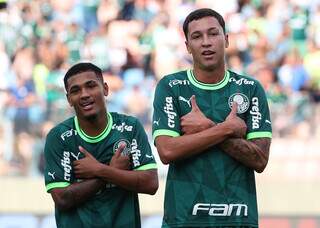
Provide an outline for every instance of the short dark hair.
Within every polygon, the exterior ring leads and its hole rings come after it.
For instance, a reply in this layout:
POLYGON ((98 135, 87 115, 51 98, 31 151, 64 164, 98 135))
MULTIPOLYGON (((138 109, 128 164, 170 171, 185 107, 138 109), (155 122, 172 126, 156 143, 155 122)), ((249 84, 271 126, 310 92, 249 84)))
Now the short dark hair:
POLYGON ((82 62, 74 65, 67 71, 64 77, 64 85, 67 92, 68 84, 68 79, 73 76, 80 73, 90 71, 94 72, 99 80, 103 83, 103 79, 102 70, 97 66, 91 63, 87 62, 82 62))
POLYGON ((212 17, 216 18, 222 28, 224 33, 226 32, 225 29, 225 22, 222 16, 217 12, 209 8, 200 8, 202 9, 198 9, 190 13, 186 18, 183 24, 183 30, 186 40, 188 40, 188 38, 187 36, 189 31, 188 30, 188 26, 191 21, 198 20, 205 17, 212 17))

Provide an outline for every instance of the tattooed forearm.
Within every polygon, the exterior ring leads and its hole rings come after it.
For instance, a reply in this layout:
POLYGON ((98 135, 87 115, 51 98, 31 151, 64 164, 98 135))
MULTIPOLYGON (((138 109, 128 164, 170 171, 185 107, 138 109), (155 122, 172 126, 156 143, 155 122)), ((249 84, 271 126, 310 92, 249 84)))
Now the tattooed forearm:
POLYGON ((220 148, 232 157, 248 167, 252 168, 260 173, 264 170, 267 164, 269 155, 269 151, 271 142, 271 139, 267 138, 253 139, 255 140, 249 141, 244 139, 236 138, 231 138, 226 140, 219 144, 220 148))
POLYGON ((51 194, 55 203, 55 204, 59 210, 63 211, 67 211, 72 209, 82 204, 87 201, 87 200, 93 196, 104 186, 104 182, 99 179, 89 179, 91 180, 86 180, 81 182, 75 183, 72 184, 65 188, 56 188, 51 191, 51 194))

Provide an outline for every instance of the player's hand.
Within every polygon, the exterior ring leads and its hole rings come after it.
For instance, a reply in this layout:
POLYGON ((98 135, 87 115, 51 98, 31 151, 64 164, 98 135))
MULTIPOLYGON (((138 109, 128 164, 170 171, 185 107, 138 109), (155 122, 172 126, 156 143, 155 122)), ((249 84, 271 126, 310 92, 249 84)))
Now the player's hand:
POLYGON ((111 159, 110 164, 108 164, 112 167, 119 169, 125 170, 129 170, 131 166, 130 159, 131 158, 127 155, 123 155, 121 154, 124 149, 125 149, 125 145, 120 145, 119 147, 111 159))
POLYGON ((234 101, 232 107, 231 111, 227 117, 225 121, 227 123, 232 127, 233 132, 233 136, 238 138, 242 138, 246 135, 247 127, 245 122, 239 117, 237 115, 238 104, 235 102, 234 101))
POLYGON ((86 179, 93 178, 97 175, 95 175, 100 165, 104 165, 98 161, 86 150, 83 147, 79 146, 79 151, 84 154, 85 157, 81 159, 74 161, 73 164, 74 171, 76 178, 81 179, 86 179))
POLYGON ((180 120, 181 129, 184 134, 193 134, 207 129, 215 125, 213 121, 209 119, 205 116, 197 105, 195 95, 192 95, 191 100, 191 111, 187 114, 181 117, 180 120))

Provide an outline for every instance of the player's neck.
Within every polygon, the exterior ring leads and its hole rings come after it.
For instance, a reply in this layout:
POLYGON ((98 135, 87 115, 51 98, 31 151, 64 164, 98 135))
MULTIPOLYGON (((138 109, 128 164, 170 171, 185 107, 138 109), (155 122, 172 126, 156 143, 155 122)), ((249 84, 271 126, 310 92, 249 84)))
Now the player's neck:
POLYGON ((198 81, 208 84, 214 84, 218 83, 224 79, 226 69, 224 66, 211 70, 204 70, 197 67, 195 67, 193 71, 194 75, 198 81))
POLYGON ((93 137, 97 136, 104 131, 107 126, 108 123, 107 112, 99 114, 97 116, 91 119, 82 119, 78 118, 79 123, 80 127, 85 134, 89 136, 93 137))

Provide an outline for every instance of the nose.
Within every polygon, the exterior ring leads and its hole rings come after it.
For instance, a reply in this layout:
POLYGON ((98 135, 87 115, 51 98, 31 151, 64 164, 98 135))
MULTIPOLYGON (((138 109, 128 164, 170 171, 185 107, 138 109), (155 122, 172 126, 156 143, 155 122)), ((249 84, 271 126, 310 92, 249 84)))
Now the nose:
POLYGON ((205 34, 203 37, 202 42, 202 46, 207 46, 205 47, 210 46, 211 46, 210 40, 208 36, 208 35, 205 34))
POLYGON ((90 96, 87 89, 86 88, 82 88, 81 91, 80 98, 82 99, 86 98, 90 96))

